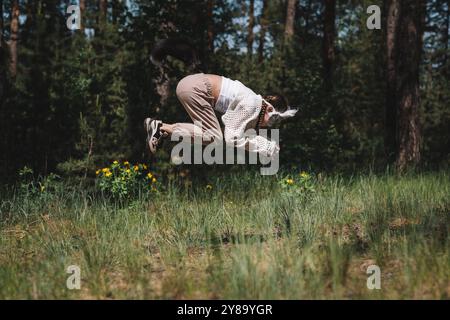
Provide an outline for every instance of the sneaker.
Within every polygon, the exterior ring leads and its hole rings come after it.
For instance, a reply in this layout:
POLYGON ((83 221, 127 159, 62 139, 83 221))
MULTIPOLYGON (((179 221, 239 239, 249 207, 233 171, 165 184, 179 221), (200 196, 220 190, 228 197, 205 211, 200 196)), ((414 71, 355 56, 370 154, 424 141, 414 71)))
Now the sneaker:
POLYGON ((163 135, 160 129, 162 125, 162 121, 149 118, 146 118, 144 122, 144 127, 147 133, 147 143, 152 154, 156 153, 158 147, 163 137, 163 135))

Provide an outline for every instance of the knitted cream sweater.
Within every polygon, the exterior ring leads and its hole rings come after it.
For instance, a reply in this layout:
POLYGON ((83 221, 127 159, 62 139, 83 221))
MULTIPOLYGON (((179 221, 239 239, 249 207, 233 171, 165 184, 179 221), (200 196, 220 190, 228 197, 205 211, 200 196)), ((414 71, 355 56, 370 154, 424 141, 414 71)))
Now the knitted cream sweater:
POLYGON ((239 148, 244 148, 252 152, 257 152, 268 157, 273 157, 279 150, 279 148, 275 141, 271 141, 260 135, 246 133, 246 130, 251 129, 255 129, 262 106, 262 99, 261 95, 258 95, 238 81, 237 80, 239 90, 236 95, 229 105, 225 113, 222 117, 222 120, 225 126, 224 133, 224 138, 226 143, 234 143, 239 148))

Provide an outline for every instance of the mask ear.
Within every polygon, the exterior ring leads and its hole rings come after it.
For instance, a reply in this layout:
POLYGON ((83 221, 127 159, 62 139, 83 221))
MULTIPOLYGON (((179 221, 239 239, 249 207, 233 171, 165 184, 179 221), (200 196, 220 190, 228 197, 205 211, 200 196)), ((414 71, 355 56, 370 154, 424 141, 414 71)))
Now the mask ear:
POLYGON ((290 117, 294 117, 297 112, 298 112, 298 109, 290 109, 290 107, 288 107, 288 109, 284 112, 280 114, 279 115, 282 120, 290 118, 290 117))
POLYGON ((285 112, 281 113, 277 111, 276 111, 269 113, 270 118, 269 116, 268 125, 271 126, 272 126, 283 120, 285 120, 289 118, 294 117, 298 110, 299 109, 290 109, 290 107, 288 107, 288 108, 285 112))

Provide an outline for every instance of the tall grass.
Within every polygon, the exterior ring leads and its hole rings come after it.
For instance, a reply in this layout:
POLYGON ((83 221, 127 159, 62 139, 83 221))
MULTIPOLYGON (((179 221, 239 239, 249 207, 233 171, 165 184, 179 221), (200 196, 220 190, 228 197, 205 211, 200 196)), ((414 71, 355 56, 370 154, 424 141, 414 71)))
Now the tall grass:
POLYGON ((336 299, 347 298, 358 299, 423 298, 446 299, 450 297, 450 266, 449 243, 450 207, 450 180, 447 172, 400 176, 388 175, 368 175, 345 178, 337 176, 319 177, 314 181, 314 191, 305 194, 282 189, 279 183, 280 177, 264 177, 250 173, 236 174, 211 178, 212 189, 195 183, 190 187, 168 182, 165 190, 149 197, 142 194, 127 202, 116 202, 101 194, 60 182, 53 190, 37 194, 6 189, 0 197, 0 298, 62 299, 107 298, 165 299, 170 298, 275 299, 336 299), (381 268, 381 290, 368 290, 366 268, 373 263, 381 268), (81 290, 68 290, 66 285, 68 265, 78 265, 81 269, 81 290))

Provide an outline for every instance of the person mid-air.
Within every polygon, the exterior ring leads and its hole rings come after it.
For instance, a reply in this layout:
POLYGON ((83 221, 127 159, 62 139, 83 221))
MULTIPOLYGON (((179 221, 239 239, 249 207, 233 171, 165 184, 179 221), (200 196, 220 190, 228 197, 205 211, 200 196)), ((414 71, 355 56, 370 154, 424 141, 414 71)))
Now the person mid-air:
MULTIPOLYGON (((250 151, 257 152, 271 159, 280 149, 276 142, 257 134, 246 135, 246 130, 272 127, 284 119, 293 117, 298 110, 289 108, 285 98, 279 94, 262 96, 257 94, 237 80, 232 80, 223 76, 212 74, 196 73, 185 77, 177 84, 176 93, 179 100, 194 123, 176 123, 170 124, 157 119, 145 118, 144 125, 147 135, 147 142, 151 153, 155 153, 162 140, 174 134, 181 137, 189 137, 194 140, 198 135, 203 144, 216 143, 227 143, 250 151), (222 114, 221 118, 224 125, 223 133, 215 112, 222 114)), ((158 41, 151 54, 151 61, 158 65, 169 55, 182 60, 186 63, 192 63, 196 58, 195 51, 187 45, 171 39, 158 41)))

